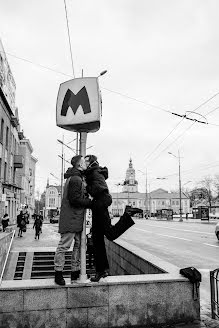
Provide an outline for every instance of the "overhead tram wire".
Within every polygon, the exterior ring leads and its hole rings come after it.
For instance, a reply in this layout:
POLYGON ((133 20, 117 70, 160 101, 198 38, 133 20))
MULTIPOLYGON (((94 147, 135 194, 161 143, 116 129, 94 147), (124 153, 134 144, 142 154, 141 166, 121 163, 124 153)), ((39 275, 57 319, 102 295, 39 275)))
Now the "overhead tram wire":
POLYGON ((157 156, 154 160, 155 160, 160 157, 161 154, 165 151, 180 138, 186 133, 186 131, 190 129, 190 127, 191 129, 193 125, 197 123, 198 122, 193 122, 188 128, 187 126, 187 130, 186 128, 183 133, 176 137, 170 144, 166 146, 167 147, 163 149, 157 156))
POLYGON ((109 91, 109 92, 117 94, 121 96, 137 102, 147 106, 149 106, 159 110, 163 111, 167 113, 171 114, 173 113, 169 110, 167 110, 159 106, 149 103, 145 102, 130 96, 124 94, 107 88, 102 87, 102 89, 109 91))
MULTIPOLYGON (((194 122, 179 136, 170 144, 163 150, 162 150, 154 160, 156 160, 160 155, 161 154, 166 150, 181 137, 186 133, 186 131, 190 129, 196 122, 203 123, 205 122, 199 122, 198 120, 194 120, 194 122)), ((182 117, 182 119, 170 133, 160 142, 158 146, 155 147, 154 151, 148 155, 146 159, 152 155, 159 147, 169 136, 182 122, 184 118, 187 119, 186 115, 176 115, 182 117)), ((218 95, 219 95, 219 92, 218 92, 212 96, 202 103, 197 107, 193 110, 193 112, 197 111, 199 108, 203 106, 214 98, 218 95)), ((205 116, 209 115, 212 112, 219 108, 219 107, 218 107, 213 110, 207 113, 205 116)), ((219 125, 207 122, 209 123, 205 123, 209 125, 219 126, 219 125)), ((177 114, 175 113, 171 113, 175 115, 177 114)))
POLYGON ((33 63, 35 62, 29 60, 15 55, 7 52, 3 51, 0 50, 0 52, 7 54, 7 55, 23 61, 38 67, 51 71, 55 73, 56 73, 72 78, 72 75, 67 74, 57 70, 51 68, 37 63, 33 63))
POLYGON ((153 154, 166 139, 171 135, 182 122, 184 120, 184 116, 177 124, 169 133, 154 149, 150 154, 149 152, 149 154, 146 158, 146 160, 153 154))
POLYGON ((72 50, 71 41, 69 28, 69 24, 67 11, 66 0, 64 0, 65 10, 66 17, 67 27, 68 35, 69 45, 71 58, 72 70, 73 76, 75 79, 74 66, 73 59, 72 50))
MULTIPOLYGON (((205 170, 219 166, 219 163, 218 162, 217 160, 215 163, 218 163, 218 164, 211 165, 213 164, 213 163, 211 164, 210 163, 205 165, 204 166, 199 168, 199 170, 205 170)), ((192 168, 194 169, 182 170, 182 173, 190 173, 194 171, 195 169, 197 172, 197 167, 192 168)), ((175 173, 163 176, 166 178, 173 177, 178 175, 178 172, 175 173)))
MULTIPOLYGON (((9 56, 13 57, 19 60, 21 60, 28 63, 40 68, 48 70, 57 74, 72 78, 73 76, 69 74, 50 68, 52 67, 45 66, 41 64, 36 63, 30 60, 26 59, 22 57, 17 56, 13 54, 3 51, 0 50, 0 52, 3 52, 9 56)), ((135 98, 121 93, 116 91, 111 90, 107 88, 103 88, 102 86, 102 89, 104 89, 113 93, 120 95, 129 99, 145 105, 148 106, 155 108, 168 113, 170 114, 174 114, 172 112, 161 107, 148 103, 142 101, 135 98)), ((217 126, 219 127, 219 124, 213 123, 208 122, 208 125, 217 126)), ((211 97, 211 99, 215 97, 218 93, 217 94, 211 97)), ((210 99, 205 102, 206 103, 211 100, 210 99)), ((184 115, 180 116, 183 118, 184 115)), ((199 106, 199 107, 204 104, 204 103, 199 106)), ((186 118, 185 116, 184 118, 186 118)))

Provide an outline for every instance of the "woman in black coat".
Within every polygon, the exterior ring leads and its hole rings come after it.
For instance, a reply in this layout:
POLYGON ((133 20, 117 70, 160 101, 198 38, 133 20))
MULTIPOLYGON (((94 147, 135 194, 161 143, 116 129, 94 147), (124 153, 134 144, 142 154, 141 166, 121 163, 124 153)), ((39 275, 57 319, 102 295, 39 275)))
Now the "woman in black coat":
POLYGON ((130 214, 135 214, 129 212, 129 209, 125 210, 125 213, 121 217, 119 221, 114 225, 111 224, 111 220, 109 215, 108 208, 112 203, 112 198, 105 180, 108 178, 108 169, 105 167, 100 167, 95 155, 88 155, 84 157, 87 166, 87 170, 85 171, 87 187, 87 192, 93 197, 92 206, 92 232, 94 248, 95 261, 96 271, 96 275, 90 280, 97 282, 101 279, 109 275, 109 266, 106 252, 104 239, 104 235, 111 241, 117 238, 121 235, 134 224, 130 214))

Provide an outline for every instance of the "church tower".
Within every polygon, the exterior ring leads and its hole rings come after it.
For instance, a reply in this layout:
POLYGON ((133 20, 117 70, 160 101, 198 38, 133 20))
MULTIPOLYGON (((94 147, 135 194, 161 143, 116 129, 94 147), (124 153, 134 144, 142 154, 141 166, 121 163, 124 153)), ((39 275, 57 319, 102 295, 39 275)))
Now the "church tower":
POLYGON ((135 169, 133 168, 132 159, 130 158, 129 162, 129 166, 127 170, 126 171, 126 175, 123 187, 123 192, 133 193, 138 192, 138 183, 135 179, 135 169))

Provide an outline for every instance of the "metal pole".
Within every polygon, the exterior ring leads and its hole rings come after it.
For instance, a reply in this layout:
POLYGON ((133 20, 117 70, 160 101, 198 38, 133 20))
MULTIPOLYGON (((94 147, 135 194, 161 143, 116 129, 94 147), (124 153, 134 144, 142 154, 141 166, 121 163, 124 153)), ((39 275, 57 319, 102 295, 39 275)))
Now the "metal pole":
MULTIPOLYGON (((80 282, 84 282, 87 280, 86 269, 86 212, 85 210, 83 226, 83 230, 81 234, 81 263, 80 282)), ((81 134, 80 132, 80 148, 79 146, 80 155, 85 156, 86 154, 86 146, 87 134, 86 132, 82 132, 81 134)))
POLYGON ((180 152, 178 149, 179 168, 179 201, 180 199, 179 210, 180 217, 179 221, 181 222, 183 221, 182 214, 182 204, 181 189, 181 171, 180 156, 180 152))
POLYGON ((145 213, 147 217, 148 211, 148 195, 147 180, 147 168, 146 170, 146 183, 145 198, 145 213))
POLYGON ((118 203, 118 183, 117 186, 117 215, 119 216, 118 203))
POLYGON ((63 172, 64 168, 63 153, 64 153, 63 146, 64 140, 64 136, 63 134, 62 141, 62 156, 61 171, 61 199, 62 201, 63 189, 63 172))

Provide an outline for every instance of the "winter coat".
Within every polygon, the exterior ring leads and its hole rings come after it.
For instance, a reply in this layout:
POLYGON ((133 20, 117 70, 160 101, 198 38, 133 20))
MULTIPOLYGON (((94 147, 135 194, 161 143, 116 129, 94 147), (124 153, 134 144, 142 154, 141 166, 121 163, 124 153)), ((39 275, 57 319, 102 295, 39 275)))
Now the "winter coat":
POLYGON ((19 213, 21 214, 17 215, 17 227, 22 228, 27 225, 26 224, 25 218, 23 214, 24 213, 19 213))
POLYGON ((108 178, 108 171, 107 167, 101 167, 97 164, 96 164, 91 167, 87 169, 85 173, 86 177, 87 187, 87 191, 93 198, 97 198, 103 193, 109 193, 108 187, 105 180, 108 178))
POLYGON ((91 208, 91 200, 88 198, 85 187, 85 182, 81 171, 75 168, 72 168, 67 170, 66 174, 63 176, 68 179, 65 184, 60 213, 59 226, 59 233, 76 232, 81 232, 83 229, 83 223, 85 211, 86 208, 91 208))
POLYGON ((36 231, 38 229, 39 230, 41 228, 42 224, 42 220, 38 217, 37 217, 34 222, 33 229, 35 226, 36 231))

